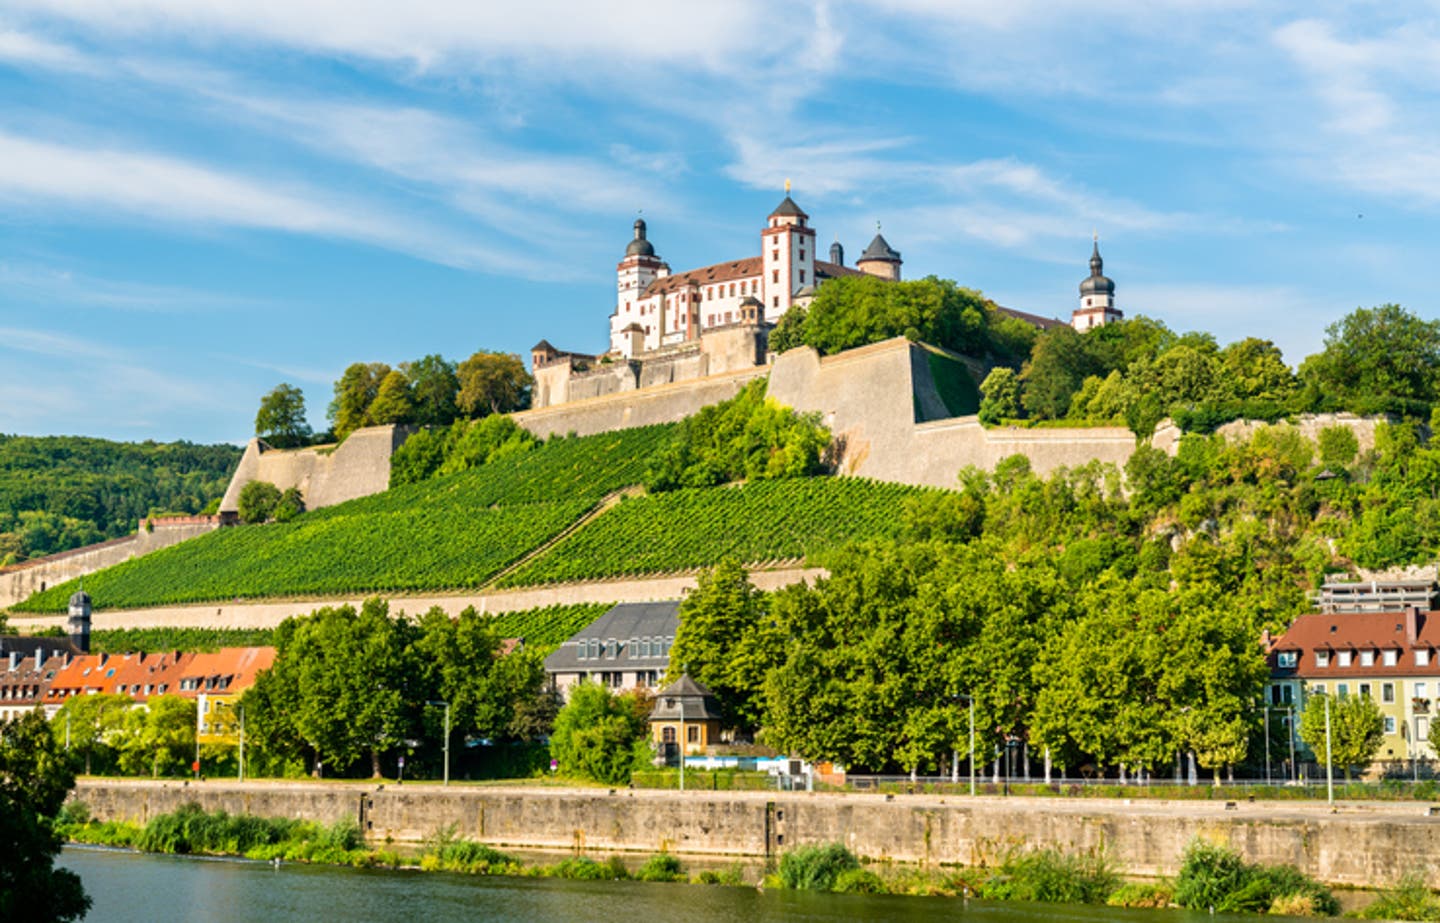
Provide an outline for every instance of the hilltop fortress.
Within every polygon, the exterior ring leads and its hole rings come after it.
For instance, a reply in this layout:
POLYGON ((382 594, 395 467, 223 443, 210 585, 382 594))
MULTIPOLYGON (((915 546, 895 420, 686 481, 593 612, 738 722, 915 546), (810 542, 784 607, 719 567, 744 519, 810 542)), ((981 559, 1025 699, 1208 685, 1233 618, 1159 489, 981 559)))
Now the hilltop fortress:
MULTIPOLYGON (((595 433, 677 421, 735 394, 752 379, 769 376, 768 395, 801 412, 818 412, 835 437, 839 473, 917 485, 955 487, 958 470, 968 465, 988 470, 1007 455, 1025 455, 1038 474, 1097 461, 1123 466, 1138 445, 1134 433, 1123 427, 1050 428, 982 427, 975 415, 957 414, 948 406, 936 373, 960 367, 977 383, 988 371, 980 361, 898 337, 826 357, 806 346, 777 355, 768 349, 768 333, 787 309, 810 304, 818 286, 841 276, 866 274, 893 281, 901 280, 902 256, 877 232, 852 269, 838 240, 830 247, 828 261, 816 258, 816 231, 788 191, 760 232, 761 254, 676 273, 657 255, 645 222, 637 219, 617 271, 617 299, 609 319, 610 349, 599 356, 559 350, 544 339, 531 350, 535 383, 532 409, 513 415, 517 423, 539 436, 595 433)), ((300 489, 311 509, 387 489, 390 455, 411 432, 405 427, 385 426, 356 430, 341 446, 278 451, 251 439, 222 503, 221 515, 235 516, 240 489, 252 479, 300 489)), ((1096 240, 1069 324, 1081 331, 1123 319, 1096 240)), ((1373 445, 1373 420, 1336 415, 1302 420, 1299 427, 1312 439, 1325 424, 1355 428, 1362 449, 1373 445)), ((1173 453, 1181 433, 1163 422, 1149 443, 1173 453)), ((1064 324, 1059 320, 999 307, 1003 312, 1043 328, 1064 324)), ((1220 432, 1242 434, 1255 424, 1237 421, 1220 432)))

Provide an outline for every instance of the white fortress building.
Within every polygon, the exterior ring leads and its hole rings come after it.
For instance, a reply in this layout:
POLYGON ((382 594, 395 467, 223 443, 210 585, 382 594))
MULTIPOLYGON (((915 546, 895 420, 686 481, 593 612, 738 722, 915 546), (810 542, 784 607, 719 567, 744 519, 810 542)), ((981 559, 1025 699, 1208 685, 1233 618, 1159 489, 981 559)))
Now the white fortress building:
MULTIPOLYGON (((609 319, 609 349, 600 356, 560 351, 544 339, 531 348, 535 383, 531 405, 537 409, 636 389, 762 368, 769 363, 768 333, 793 306, 808 304, 821 284, 836 277, 868 275, 894 282, 901 279, 902 257, 878 231, 852 268, 845 265, 844 250, 838 240, 830 245, 826 261, 817 256, 817 235, 806 214, 790 196, 787 182, 785 199, 768 215, 760 236, 760 254, 675 273, 657 253, 643 218, 634 221, 633 236, 616 268, 616 302, 609 319)), ((1114 283, 1103 275, 1097 240, 1091 259, 1091 275, 1080 284, 1081 304, 1072 314, 1071 325, 1080 332, 1123 318, 1114 305, 1114 283)), ((999 309, 1044 329, 1064 322, 1003 308, 999 309)))
POLYGON ((878 232, 853 269, 845 267, 843 249, 837 240, 830 248, 828 261, 818 259, 815 230, 808 225, 809 217, 787 193, 784 199, 770 214, 760 236, 761 254, 676 273, 657 255, 642 218, 634 222, 634 235, 617 267, 617 304, 610 318, 610 354, 628 358, 700 337, 707 330, 741 322, 748 304, 765 324, 774 325, 795 303, 806 303, 821 282, 839 276, 867 273, 891 280, 900 279, 901 257, 878 232))

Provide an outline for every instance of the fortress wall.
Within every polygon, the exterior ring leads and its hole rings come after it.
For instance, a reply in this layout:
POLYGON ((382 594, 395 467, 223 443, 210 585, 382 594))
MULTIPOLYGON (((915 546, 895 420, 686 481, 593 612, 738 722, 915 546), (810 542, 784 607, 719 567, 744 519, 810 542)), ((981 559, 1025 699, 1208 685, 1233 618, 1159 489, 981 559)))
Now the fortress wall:
POLYGON ((196 517, 172 525, 157 520, 153 530, 141 529, 134 534, 40 559, 0 574, 0 609, 14 604, 57 584, 89 574, 124 561, 214 530, 219 527, 219 521, 196 517))
POLYGON ((518 424, 541 438, 573 432, 582 436, 628 428, 675 422, 698 411, 702 407, 733 397, 746 383, 767 373, 768 367, 759 366, 692 380, 598 397, 516 413, 513 417, 518 424))
POLYGON ((245 484, 255 480, 270 482, 282 490, 294 487, 300 488, 307 508, 315 509, 380 492, 388 488, 391 456, 414 429, 410 427, 388 425, 362 428, 353 432, 340 445, 286 450, 272 449, 256 438, 249 442, 221 503, 221 514, 238 512, 239 495, 245 484))
POLYGON ((938 396, 930 375, 925 347, 898 338, 823 358, 808 347, 792 350, 776 359, 768 393, 800 411, 818 411, 843 444, 840 468, 844 473, 890 481, 954 488, 959 470, 968 464, 987 470, 1008 455, 1026 454, 1036 472, 1044 474, 1063 466, 1074 467, 1095 460, 1123 465, 1135 448, 1135 436, 1125 428, 1048 429, 985 429, 973 415, 918 424, 915 418, 932 415, 938 396))
MULTIPOLYGON (((1363 417, 1348 413, 1326 413, 1301 416, 1294 424, 1270 424, 1264 421, 1252 420, 1236 420, 1221 426, 1215 431, 1232 441, 1247 440, 1260 430, 1273 425, 1288 425, 1297 429, 1302 436, 1317 444, 1322 430, 1332 427, 1342 427, 1350 429, 1356 437, 1360 453, 1374 449, 1376 428, 1386 418, 1378 416, 1363 417)), ((1174 455, 1178 450, 1178 444, 1183 433, 1167 420, 1158 427, 1152 439, 1152 445, 1174 455)))

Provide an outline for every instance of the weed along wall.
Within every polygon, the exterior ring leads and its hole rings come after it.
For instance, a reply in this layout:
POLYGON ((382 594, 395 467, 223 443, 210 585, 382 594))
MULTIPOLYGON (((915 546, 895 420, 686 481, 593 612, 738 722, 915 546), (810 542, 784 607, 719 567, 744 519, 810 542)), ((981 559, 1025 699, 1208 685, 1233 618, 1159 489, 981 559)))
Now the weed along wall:
POLYGON ((1407 871, 1423 874, 1431 887, 1440 887, 1440 866, 1430 861, 1440 850, 1440 821, 1418 804, 1375 804, 1329 812, 1323 804, 1243 803, 1229 809, 1220 801, 1126 803, 1111 800, 1048 798, 1027 799, 819 794, 754 792, 689 792, 584 790, 341 783, 200 782, 81 781, 75 795, 97 819, 142 822, 192 801, 207 809, 330 822, 353 817, 372 840, 419 841, 451 825, 459 836, 500 846, 577 850, 600 854, 629 851, 764 858, 803 845, 839 841, 866 858, 930 864, 993 865, 1010 849, 1053 846, 1067 851, 1104 850, 1127 875, 1174 875, 1185 847, 1196 836, 1235 847, 1248 861, 1293 866, 1331 884, 1374 887, 1392 884, 1407 871))

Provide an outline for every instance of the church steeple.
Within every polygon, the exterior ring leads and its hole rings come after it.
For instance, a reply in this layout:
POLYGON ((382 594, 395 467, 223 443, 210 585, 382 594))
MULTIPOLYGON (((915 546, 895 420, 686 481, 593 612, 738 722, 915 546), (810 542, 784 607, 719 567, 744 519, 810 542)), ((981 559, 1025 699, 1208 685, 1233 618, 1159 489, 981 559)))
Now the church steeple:
POLYGON ((1098 233, 1093 238, 1092 254, 1089 261, 1090 275, 1079 284, 1080 306, 1072 313, 1072 326, 1077 330, 1083 332, 1094 327, 1122 320, 1124 314, 1114 307, 1115 283, 1103 274, 1103 261, 1098 248, 1098 233))

